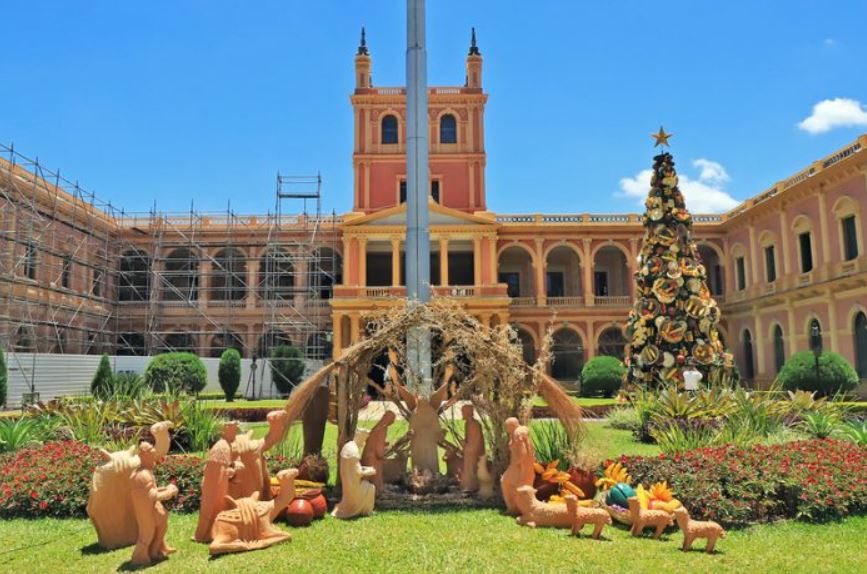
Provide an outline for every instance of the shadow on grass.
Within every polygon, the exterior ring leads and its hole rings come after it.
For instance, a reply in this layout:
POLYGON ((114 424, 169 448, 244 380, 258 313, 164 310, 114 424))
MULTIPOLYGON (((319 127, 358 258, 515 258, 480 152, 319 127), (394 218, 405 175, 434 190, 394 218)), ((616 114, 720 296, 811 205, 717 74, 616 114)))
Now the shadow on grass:
POLYGON ((111 550, 104 548, 95 542, 80 548, 80 552, 82 556, 86 556, 103 554, 111 552, 111 550))
POLYGON ((116 571, 119 572, 127 572, 144 570, 157 565, 164 561, 168 560, 168 558, 161 558, 148 565, 136 565, 132 564, 131 560, 126 561, 119 566, 116 571))

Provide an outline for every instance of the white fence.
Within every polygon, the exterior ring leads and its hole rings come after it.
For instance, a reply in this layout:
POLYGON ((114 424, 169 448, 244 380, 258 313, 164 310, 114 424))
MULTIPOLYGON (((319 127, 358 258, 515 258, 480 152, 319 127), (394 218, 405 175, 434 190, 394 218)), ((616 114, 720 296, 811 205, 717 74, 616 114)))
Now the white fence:
MULTIPOLYGON (((20 408, 23 396, 32 391, 38 393, 40 401, 47 401, 60 396, 90 395, 90 385, 101 357, 97 355, 50 354, 9 352, 6 356, 8 371, 8 391, 7 408, 13 409, 20 408)), ((115 372, 127 371, 143 374, 151 357, 110 356, 112 367, 115 372)), ((256 395, 267 397, 277 395, 271 380, 271 371, 267 361, 258 360, 256 372, 256 395)), ((218 377, 219 358, 201 358, 209 374, 205 392, 221 392, 218 377)), ((238 392, 244 394, 250 383, 252 359, 242 359, 241 381, 238 392)), ((306 366, 305 373, 310 373, 321 367, 321 361, 305 360, 306 366)))

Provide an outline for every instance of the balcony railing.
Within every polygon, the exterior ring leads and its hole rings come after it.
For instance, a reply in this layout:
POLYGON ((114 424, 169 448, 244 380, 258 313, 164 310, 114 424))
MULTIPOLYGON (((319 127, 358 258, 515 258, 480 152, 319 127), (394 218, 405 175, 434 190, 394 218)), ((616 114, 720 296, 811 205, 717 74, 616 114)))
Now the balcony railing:
POLYGON ((585 305, 585 301, 583 296, 559 296, 557 297, 547 297, 546 301, 548 305, 558 307, 579 307, 585 305))
POLYGON ((594 302, 595 306, 606 306, 610 307, 617 306, 629 306, 631 303, 631 296, 627 295, 623 296, 594 296, 594 302))
POLYGON ((536 298, 532 296, 526 296, 522 297, 511 297, 511 306, 516 307, 532 307, 536 306, 536 298))
POLYGON ((435 296, 446 297, 472 297, 476 295, 475 287, 471 286, 446 286, 444 287, 434 287, 433 289, 435 296))

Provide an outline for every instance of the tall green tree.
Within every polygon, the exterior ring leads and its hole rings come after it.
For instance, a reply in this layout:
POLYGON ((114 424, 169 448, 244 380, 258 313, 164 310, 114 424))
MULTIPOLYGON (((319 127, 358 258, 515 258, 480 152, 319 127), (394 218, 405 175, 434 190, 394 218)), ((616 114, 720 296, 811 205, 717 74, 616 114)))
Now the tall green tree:
MULTIPOLYGON (((722 312, 708 289, 706 272, 693 237, 693 221, 678 185, 678 179, 672 154, 664 151, 654 158, 650 189, 645 204, 646 209, 642 221, 645 231, 635 279, 636 297, 628 318, 627 337, 629 344, 625 361, 627 365, 626 381, 630 384, 646 387, 683 385, 682 372, 687 364, 693 364, 704 376, 704 381, 716 385, 733 382, 736 376, 732 355, 725 350, 717 329, 722 312)), ((656 143, 667 145, 668 136, 661 128, 656 143)))
POLYGON ((227 402, 232 402, 240 384, 241 372, 241 357, 239 351, 233 348, 229 348, 224 351, 221 356, 218 371, 218 377, 220 385, 223 391, 227 402))
POLYGON ((108 398, 113 393, 114 387, 114 374, 112 370, 108 354, 103 354, 100 361, 91 383, 91 392, 94 397, 101 398, 108 398))

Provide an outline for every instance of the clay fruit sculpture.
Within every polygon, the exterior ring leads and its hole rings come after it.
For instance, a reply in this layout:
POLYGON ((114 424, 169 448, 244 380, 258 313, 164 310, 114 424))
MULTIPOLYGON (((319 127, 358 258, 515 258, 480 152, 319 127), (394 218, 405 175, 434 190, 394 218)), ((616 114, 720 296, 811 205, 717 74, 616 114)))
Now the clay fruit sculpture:
POLYGON ((605 499, 606 504, 610 506, 615 505, 625 509, 628 508, 628 499, 636 496, 636 491, 629 485, 625 483, 616 483, 607 493, 605 499))

